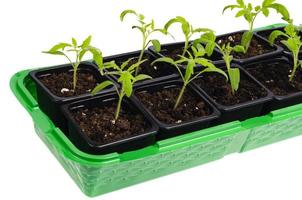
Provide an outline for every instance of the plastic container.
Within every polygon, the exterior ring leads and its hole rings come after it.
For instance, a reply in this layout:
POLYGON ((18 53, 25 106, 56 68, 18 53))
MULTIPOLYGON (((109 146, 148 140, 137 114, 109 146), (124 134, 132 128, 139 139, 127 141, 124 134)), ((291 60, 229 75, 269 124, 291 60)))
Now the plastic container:
POLYGON ((11 78, 10 85, 13 92, 19 101, 32 117, 37 134, 61 164, 80 189, 88 196, 95 196, 106 193, 132 185, 179 171, 220 159, 229 154, 237 152, 243 152, 302 134, 302 128, 301 124, 302 116, 302 104, 271 112, 270 114, 260 117, 253 118, 242 122, 237 121, 164 140, 143 149, 120 154, 114 153, 103 155, 93 155, 85 153, 77 149, 64 134, 61 130, 56 127, 53 123, 41 110, 37 102, 35 85, 28 75, 29 70, 25 70, 17 73, 11 78))
MULTIPOLYGON (((31 71, 29 74, 36 84, 37 95, 37 99, 40 107, 42 111, 46 113, 54 123, 57 126, 62 129, 63 132, 68 133, 67 128, 65 125, 65 119, 60 109, 60 106, 65 103, 86 98, 92 95, 89 93, 76 96, 66 97, 59 97, 54 94, 40 81, 39 77, 43 76, 47 76, 52 73, 72 71, 73 69, 70 64, 64 64, 66 65, 61 65, 53 67, 39 69, 31 71)), ((106 76, 101 76, 94 66, 91 62, 83 62, 79 65, 78 72, 89 72, 93 74, 96 79, 99 83, 110 78, 106 76)), ((108 89, 100 92, 100 94, 104 92, 108 91, 108 89)))
POLYGON ((176 136, 178 135, 187 133, 193 131, 199 130, 207 127, 216 119, 220 116, 220 112, 205 98, 201 94, 194 86, 189 84, 186 89, 188 91, 194 96, 201 99, 210 107, 211 111, 210 115, 179 123, 172 124, 168 124, 161 121, 141 102, 137 96, 137 93, 151 92, 161 90, 165 88, 181 88, 183 84, 182 80, 176 79, 177 80, 172 80, 158 83, 150 85, 144 85, 134 90, 133 101, 140 107, 144 110, 144 113, 154 120, 159 127, 159 131, 157 135, 157 140, 161 140, 176 136))
MULTIPOLYGON (((118 96, 114 93, 108 93, 96 97, 67 104, 62 106, 63 115, 64 115, 68 122, 69 139, 81 150, 87 153, 98 154, 103 154, 115 152, 122 152, 135 150, 155 143, 155 136, 157 132, 158 128, 155 124, 154 121, 147 116, 144 116, 147 123, 148 128, 146 132, 144 133, 114 142, 100 145, 96 142, 92 140, 82 131, 80 127, 71 114, 71 112, 80 108, 89 108, 98 107, 100 104, 105 105, 109 105, 113 103, 118 101, 118 96)), ((126 106, 128 110, 131 110, 131 112, 139 113, 143 114, 144 113, 135 106, 134 106, 132 102, 125 98, 122 104, 124 109, 126 106)))
MULTIPOLYGON (((255 56, 247 58, 240 59, 236 58, 233 58, 233 61, 241 65, 250 63, 256 61, 262 60, 268 58, 277 56, 282 54, 283 50, 283 48, 278 47, 280 46, 273 45, 273 47, 271 48, 275 49, 271 52, 255 56)), ((240 33, 244 34, 242 33, 246 32, 243 30, 242 31, 238 31, 230 33, 228 33, 217 36, 217 39, 215 40, 219 41, 220 38, 235 34, 240 33)), ((269 42, 265 39, 261 37, 260 37, 256 34, 255 33, 253 37, 257 39, 257 40, 262 42, 264 44, 268 44, 266 45, 270 46, 269 42)))

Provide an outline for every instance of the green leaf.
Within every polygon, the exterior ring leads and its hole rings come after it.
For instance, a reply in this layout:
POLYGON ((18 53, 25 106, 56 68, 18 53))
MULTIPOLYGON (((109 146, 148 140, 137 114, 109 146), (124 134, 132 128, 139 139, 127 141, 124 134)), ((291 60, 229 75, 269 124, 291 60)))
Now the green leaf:
POLYGON ((147 61, 149 59, 143 59, 145 60, 141 60, 141 61, 134 64, 130 66, 127 70, 128 72, 132 72, 132 70, 136 69, 138 67, 143 63, 147 61))
POLYGON ((73 45, 66 43, 59 43, 55 45, 48 51, 46 52, 50 53, 54 53, 58 51, 59 50, 63 50, 67 47, 71 47, 73 45))
POLYGON ((246 10, 243 9, 243 10, 238 11, 236 15, 235 14, 235 18, 236 16, 237 18, 242 16, 246 14, 246 10))
POLYGON ((172 59, 168 57, 161 57, 163 58, 159 58, 155 60, 150 64, 153 65, 157 62, 164 62, 174 65, 176 65, 175 61, 172 59))
POLYGON ((184 79, 187 81, 189 81, 191 77, 194 72, 195 63, 194 60, 189 60, 186 67, 185 75, 184 79))
POLYGON ((240 45, 237 45, 233 47, 233 50, 236 52, 240 53, 244 53, 245 52, 245 48, 244 47, 240 45))
POLYGON ((159 41, 155 39, 151 40, 151 41, 155 51, 158 52, 162 51, 161 50, 161 45, 159 41))
POLYGON ((72 43, 74 47, 77 47, 77 42, 75 38, 72 38, 72 43))
POLYGON ((245 47, 245 51, 248 49, 253 36, 253 32, 247 31, 243 33, 241 41, 241 45, 245 47))
POLYGON ((193 30, 194 34, 196 31, 196 33, 205 32, 212 32, 214 31, 208 28, 197 28, 193 30))
POLYGON ((288 37, 286 34, 279 30, 274 30, 276 31, 273 31, 270 35, 268 39, 271 45, 273 45, 276 39, 277 38, 281 36, 285 36, 288 37))
POLYGON ((240 8, 240 6, 236 5, 227 5, 229 6, 225 6, 222 13, 223 13, 228 9, 234 10, 232 9, 236 8, 240 8))
POLYGON ((105 81, 99 84, 93 89, 91 93, 93 94, 91 95, 95 95, 97 92, 101 91, 107 87, 111 85, 115 85, 114 84, 112 81, 106 80, 108 81, 105 81))
POLYGON ((274 3, 267 6, 269 8, 275 9, 278 14, 279 12, 282 16, 282 19, 286 21, 290 21, 290 16, 289 12, 285 6, 281 4, 277 3, 274 3))
POLYGON ((215 42, 216 38, 215 33, 211 31, 212 32, 209 32, 205 33, 200 36, 200 41, 204 43, 215 42))
POLYGON ((257 6, 256 5, 255 10, 257 13, 260 9, 261 11, 261 6, 257 6))
POLYGON ((123 71, 121 74, 120 79, 119 77, 118 82, 121 82, 122 84, 122 88, 124 91, 127 97, 130 97, 132 93, 133 89, 132 84, 133 77, 131 73, 127 71, 123 71))
POLYGON ((231 86, 234 91, 237 91, 239 87, 240 79, 240 70, 237 68, 230 68, 228 72, 229 72, 229 75, 231 86))
POLYGON ((92 36, 91 35, 89 36, 85 39, 81 45, 81 46, 83 49, 87 48, 90 44, 92 36))
POLYGON ((137 16, 137 13, 133 10, 124 10, 120 15, 120 21, 123 21, 125 16, 128 14, 133 14, 137 16))
POLYGON ((243 0, 236 0, 239 6, 244 7, 245 5, 243 0))
POLYGON ((215 43, 213 42, 209 42, 211 43, 207 43, 206 46, 205 50, 208 57, 210 57, 212 55, 215 48, 215 43))
POLYGON ((226 78, 227 81, 228 79, 228 77, 226 73, 222 70, 214 66, 215 67, 209 67, 203 70, 202 73, 206 73, 213 72, 218 73, 222 75, 226 78))
POLYGON ((269 9, 264 7, 262 10, 263 15, 267 17, 269 16, 269 9))
POLYGON ((64 55, 64 53, 60 51, 42 51, 42 53, 50 54, 55 55, 64 55))
POLYGON ((103 58, 102 53, 99 49, 94 47, 90 47, 89 50, 92 54, 93 55, 93 59, 98 66, 99 67, 101 67, 103 64, 103 58))
POLYGON ((192 50, 195 58, 201 57, 205 55, 206 53, 206 51, 204 47, 199 43, 196 44, 192 46, 191 47, 192 50))
POLYGON ((262 7, 266 7, 270 5, 276 1, 277 0, 264 0, 262 4, 262 7))
POLYGON ((139 81, 148 79, 152 79, 152 77, 148 75, 142 74, 140 74, 135 77, 135 81, 139 81))

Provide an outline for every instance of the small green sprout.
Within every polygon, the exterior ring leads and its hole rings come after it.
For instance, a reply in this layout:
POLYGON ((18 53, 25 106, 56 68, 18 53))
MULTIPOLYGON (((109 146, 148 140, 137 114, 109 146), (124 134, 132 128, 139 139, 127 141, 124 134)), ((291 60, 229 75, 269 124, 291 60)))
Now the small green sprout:
POLYGON ((205 58, 202 58, 207 54, 207 50, 202 44, 198 44, 195 46, 191 46, 191 49, 193 53, 193 56, 188 50, 187 53, 188 57, 183 56, 179 54, 179 60, 175 61, 169 57, 165 57, 159 58, 153 62, 153 64, 156 62, 165 62, 175 66, 179 73, 183 81, 183 85, 174 106, 174 110, 178 107, 181 102, 183 95, 188 84, 191 82, 203 73, 210 72, 216 72, 221 74, 226 77, 226 80, 228 78, 224 71, 223 71, 215 66, 211 61, 205 58), (201 65, 205 68, 204 69, 196 73, 195 72, 195 68, 197 65, 201 65), (186 68, 185 73, 180 70, 179 64, 186 64, 186 68))
POLYGON ((299 59, 299 54, 302 44, 302 42, 297 29, 299 29, 299 27, 295 27, 291 21, 285 28, 284 30, 285 32, 278 30, 273 31, 269 37, 269 40, 271 44, 272 45, 278 37, 283 36, 287 38, 287 40, 282 40, 281 43, 285 45, 291 52, 293 57, 293 69, 290 76, 290 81, 293 81, 294 77, 295 77, 296 71, 299 66, 302 67, 302 61, 300 60, 299 59))
POLYGON ((201 42, 207 44, 211 44, 217 47, 217 49, 221 52, 223 56, 223 61, 224 59, 227 68, 228 76, 230 81, 232 93, 234 95, 237 90, 238 90, 240 81, 240 72, 238 68, 233 68, 231 67, 231 63, 234 57, 230 54, 234 51, 237 52, 244 52, 244 47, 240 45, 236 45, 233 47, 229 44, 231 43, 224 44, 222 45, 216 42, 216 37, 214 33, 215 32, 204 33, 198 40, 194 41, 195 44, 199 42, 201 42))
MULTIPOLYGON (((140 63, 143 58, 143 57, 145 50, 151 42, 154 47, 155 51, 159 52, 161 49, 161 45, 158 39, 149 39, 152 34, 156 32, 161 32, 159 33, 167 34, 163 29, 155 28, 155 24, 153 18, 149 23, 145 21, 145 16, 136 12, 133 10, 124 10, 120 15, 120 20, 123 21, 124 21, 125 16, 129 14, 135 15, 137 18, 138 25, 134 25, 133 24, 132 29, 137 29, 141 32, 142 36, 142 46, 140 54, 138 59, 137 62, 140 63)), ((138 75, 140 69, 139 65, 136 69, 135 74, 136 75, 138 75)))
POLYGON ((78 45, 78 44, 75 38, 72 38, 72 42, 70 43, 64 43, 62 42, 55 45, 48 51, 43 51, 43 53, 45 53, 55 55, 60 55, 66 57, 72 66, 73 68, 73 91, 77 90, 76 89, 77 79, 77 71, 82 59, 87 52, 90 52, 93 56, 94 61, 99 65, 102 65, 103 60, 102 57, 102 52, 98 49, 97 48, 90 45, 91 41, 91 36, 89 36, 83 41, 81 45, 78 45), (71 57, 67 54, 71 53, 71 52, 75 54, 75 61, 72 61, 71 57))
POLYGON ((131 59, 128 60, 124 62, 119 66, 114 62, 116 61, 107 62, 102 65, 99 65, 99 70, 101 74, 110 75, 115 75, 119 76, 118 81, 121 85, 121 87, 120 87, 113 82, 108 80, 101 83, 96 86, 91 93, 94 95, 98 92, 102 90, 111 85, 113 85, 115 89, 118 96, 118 101, 116 110, 115 115, 115 122, 119 117, 122 101, 125 95, 129 98, 132 94, 134 82, 141 81, 147 79, 151 79, 153 78, 149 76, 144 74, 140 74, 135 76, 133 74, 135 71, 139 66, 141 64, 146 61, 146 59, 136 63, 130 66, 126 69, 131 59), (104 69, 111 69, 111 71, 104 71, 104 69))
POLYGON ((274 2, 277 0, 263 0, 262 5, 258 5, 254 7, 251 3, 246 4, 243 0, 236 0, 238 4, 230 5, 229 5, 225 7, 224 6, 223 13, 228 9, 239 9, 235 17, 244 17, 244 18, 247 22, 249 26, 249 30, 245 32, 242 36, 241 43, 241 45, 245 47, 245 51, 244 52, 246 53, 250 45, 253 36, 254 24, 257 17, 258 15, 262 13, 265 17, 268 17, 270 13, 269 9, 273 9, 274 10, 282 15, 282 19, 288 22, 290 20, 290 16, 288 11, 286 7, 284 5, 274 2))
POLYGON ((166 33, 167 33, 170 26, 176 23, 180 23, 181 25, 182 31, 184 35, 185 39, 185 42, 182 54, 182 56, 185 56, 185 53, 188 51, 189 47, 189 42, 192 36, 196 33, 207 32, 211 31, 210 29, 206 28, 193 28, 193 27, 184 17, 178 16, 176 17, 171 19, 165 24, 164 29, 166 33))

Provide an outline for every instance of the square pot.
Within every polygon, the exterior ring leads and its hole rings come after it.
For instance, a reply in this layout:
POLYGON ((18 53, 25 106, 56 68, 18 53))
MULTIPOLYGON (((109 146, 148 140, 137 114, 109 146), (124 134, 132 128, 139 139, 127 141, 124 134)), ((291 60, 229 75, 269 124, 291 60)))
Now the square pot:
MULTIPOLYGON (((196 88, 198 88, 202 94, 208 98, 218 109, 221 113, 221 117, 217 120, 216 120, 215 124, 218 124, 225 123, 237 120, 242 121, 243 121, 250 118, 259 116, 263 114, 264 106, 267 102, 270 102, 273 98, 271 92, 268 90, 259 82, 253 77, 251 76, 243 70, 240 66, 236 64, 232 64, 232 67, 236 67, 239 68, 241 76, 241 81, 243 76, 249 81, 254 83, 256 85, 263 89, 267 94, 266 96, 255 100, 244 102, 238 104, 232 105, 223 105, 220 103, 214 100, 210 95, 210 94, 205 91, 205 89, 200 87, 196 82, 198 79, 202 79, 204 75, 205 74, 203 74, 196 79, 192 84, 194 84, 196 88)), ((226 70, 227 69, 223 68, 222 69, 226 71, 226 70)), ((205 75, 209 75, 211 73, 209 73, 205 75)), ((220 91, 215 91, 216 93, 220 91)))
MULTIPOLYGON (((274 95, 273 101, 272 101, 266 105, 266 109, 267 111, 276 110, 282 108, 283 108, 297 104, 302 103, 302 91, 293 93, 283 96, 275 94, 274 95)), ((245 66, 244 65, 244 70, 252 76, 253 76, 257 79, 251 72, 250 70, 258 64, 262 64, 267 65, 274 63, 280 63, 286 65, 290 65, 290 69, 291 67, 291 62, 285 57, 281 58, 269 59, 268 60, 251 63, 245 66)), ((265 83, 261 83, 265 86, 266 85, 265 83)), ((267 86, 266 88, 269 90, 269 89, 267 86)), ((260 81, 262 82, 262 80, 258 80, 260 81)), ((271 93, 273 93, 272 90, 271 93)), ((299 72, 298 70, 297 73, 299 72)))
MULTIPOLYGON (((36 70, 34 70, 29 73, 30 77, 32 78, 36 85, 38 103, 43 112, 47 114, 57 127, 59 127, 68 136, 67 128, 65 119, 62 114, 60 109, 60 105, 82 99, 93 96, 89 93, 76 96, 65 97, 61 97, 54 94, 41 82, 40 77, 48 76, 54 73, 67 72, 73 71, 72 65, 68 64, 61 65, 47 68, 43 68, 36 70)), ((110 79, 109 77, 105 76, 101 76, 92 63, 88 62, 83 62, 79 65, 78 72, 89 72, 94 76, 98 83, 110 79)), ((100 94, 107 91, 105 90, 100 92, 100 94)))
POLYGON ((207 107, 210 111, 210 115, 200 117, 186 121, 178 123, 169 124, 159 120, 145 104, 139 99, 138 94, 148 92, 159 91, 164 89, 175 88, 180 88, 184 83, 179 79, 174 80, 166 81, 158 83, 155 83, 151 85, 144 85, 138 88, 135 88, 133 97, 133 101, 140 107, 145 111, 146 115, 148 115, 156 122, 159 127, 159 132, 156 139, 161 140, 183 134, 193 131, 200 130, 209 126, 213 120, 217 119, 220 115, 219 111, 205 98, 201 95, 199 91, 193 86, 189 84, 186 89, 190 94, 196 98, 200 99, 207 107))
MULTIPOLYGON (((174 67, 166 63, 157 63, 156 65, 151 67, 147 72, 143 71, 143 74, 144 73, 151 76, 153 78, 150 80, 145 80, 135 83, 135 85, 144 84, 165 80, 172 79, 179 76, 176 71, 174 67)), ((140 54, 140 51, 134 51, 132 52, 126 53, 105 57, 104 58, 104 62, 107 62, 114 61, 119 65, 131 58, 138 58, 140 54)), ((146 63, 151 64, 156 58, 150 51, 146 50, 143 55, 147 57, 149 61, 146 61, 146 63)), ((110 75, 115 82, 117 82, 118 77, 114 75, 110 75)))
POLYGON ((71 113, 79 109, 92 109, 97 107, 101 107, 114 104, 113 103, 118 101, 118 96, 114 93, 108 93, 102 95, 91 98, 88 99, 66 104, 62 106, 62 111, 64 115, 68 122, 68 128, 70 133, 69 137, 73 144, 81 150, 87 153, 96 154, 103 154, 116 152, 120 153, 134 150, 145 147, 154 143, 155 141, 155 135, 157 132, 158 128, 153 121, 149 116, 145 116, 140 109, 135 106, 129 99, 123 99, 122 106, 122 111, 126 106, 128 112, 139 114, 143 116, 147 126, 148 126, 146 132, 129 137, 120 139, 120 140, 107 143, 101 144, 95 141, 88 137, 86 133, 84 133, 79 124, 75 119, 71 113))
MULTIPOLYGON (((273 57, 277 57, 281 55, 283 51, 284 50, 280 47, 275 45, 271 46, 267 40, 261 37, 260 37, 256 34, 254 34, 253 38, 263 45, 265 45, 269 48, 271 48, 271 52, 263 53, 262 54, 246 58, 236 58, 234 55, 233 61, 239 64, 245 64, 250 63, 256 61, 263 60, 267 58, 273 57)), ((243 34, 245 32, 243 29, 242 31, 238 31, 230 33, 219 35, 216 40, 217 41, 221 40, 223 38, 233 35, 239 34, 243 34)))

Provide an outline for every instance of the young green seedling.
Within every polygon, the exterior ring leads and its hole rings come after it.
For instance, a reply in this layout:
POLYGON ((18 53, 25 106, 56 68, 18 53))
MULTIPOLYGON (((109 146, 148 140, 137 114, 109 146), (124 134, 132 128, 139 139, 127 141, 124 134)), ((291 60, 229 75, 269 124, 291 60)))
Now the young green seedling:
MULTIPOLYGON (((145 21, 145 16, 136 12, 133 10, 124 10, 120 15, 120 20, 123 21, 126 15, 131 14, 136 16, 138 24, 132 26, 132 29, 136 29, 140 31, 142 35, 142 46, 140 54, 138 59, 137 62, 140 63, 143 58, 144 53, 146 49, 151 42, 154 47, 154 48, 158 53, 161 49, 161 46, 159 41, 156 39, 150 39, 150 37, 153 33, 158 32, 165 34, 166 34, 163 29, 155 28, 155 24, 153 18, 149 23, 145 21)), ((136 68, 135 75, 138 75, 140 68, 139 66, 136 68)))
POLYGON ((256 20, 257 16, 262 13, 265 17, 268 17, 270 13, 270 9, 272 9, 281 14, 283 20, 288 21, 290 20, 290 16, 288 11, 286 7, 280 3, 276 3, 276 0, 263 0, 262 5, 258 5, 254 7, 251 3, 245 3, 244 0, 236 0, 238 4, 230 5, 226 6, 223 10, 223 14, 227 9, 239 9, 235 17, 243 17, 246 21, 248 23, 249 29, 242 35, 241 44, 241 45, 245 47, 245 51, 246 53, 250 45, 250 43, 253 37, 253 32, 255 20, 256 20))
POLYGON ((220 41, 216 42, 216 37, 214 33, 215 32, 209 32, 202 35, 201 35, 200 39, 198 39, 194 41, 194 45, 199 44, 197 43, 201 42, 205 44, 211 44, 217 47, 217 48, 222 54, 227 68, 228 76, 230 81, 232 94, 234 95, 237 90, 238 90, 240 81, 240 72, 238 68, 233 68, 231 67, 231 63, 234 57, 230 54, 234 51, 237 52, 244 52, 244 47, 240 45, 235 45, 233 48, 229 43, 221 45, 219 42, 220 41))
POLYGON ((189 48, 189 42, 192 36, 196 33, 207 32, 211 31, 210 29, 206 28, 193 28, 193 27, 184 17, 178 16, 174 18, 169 20, 165 25, 164 28, 165 32, 167 33, 170 26, 176 23, 180 23, 181 25, 182 31, 184 35, 185 39, 185 42, 182 54, 182 56, 185 56, 185 54, 189 48))
POLYGON ((136 63, 130 66, 126 69, 131 59, 128 60, 124 62, 119 66, 113 61, 102 64, 104 65, 99 65, 99 71, 103 74, 110 75, 115 75, 119 76, 118 82, 121 84, 121 88, 113 82, 108 80, 101 83, 95 87, 91 93, 94 95, 98 92, 102 90, 111 85, 113 85, 115 89, 118 96, 118 101, 116 110, 115 114, 115 118, 113 122, 115 122, 119 117, 122 101, 125 95, 128 97, 132 96, 133 86, 135 82, 147 79, 153 78, 149 76, 144 74, 140 74, 136 76, 134 75, 133 74, 138 66, 144 62, 146 61, 146 59, 136 63), (105 71, 104 73, 104 69, 111 69, 111 71, 105 71))
POLYGON ((216 72, 221 74, 226 77, 226 80, 228 78, 224 71, 223 71, 215 66, 211 61, 203 57, 206 55, 207 51, 202 44, 198 44, 195 46, 191 46, 192 51, 193 55, 188 51, 187 52, 188 57, 183 56, 179 55, 180 59, 176 61, 168 57, 165 57, 159 58, 152 63, 159 62, 165 62, 171 64, 176 67, 183 81, 183 85, 175 103, 174 108, 175 109, 178 107, 181 101, 186 88, 188 84, 199 76, 203 73, 208 72, 216 72), (198 64, 203 66, 205 68, 199 72, 195 73, 195 68, 198 64), (178 65, 180 64, 184 64, 186 65, 186 69, 185 73, 183 73, 178 65))
POLYGON ((296 71, 299 66, 302 67, 302 61, 300 60, 299 59, 299 52, 301 48, 302 44, 300 36, 298 34, 297 27, 294 26, 292 22, 286 26, 284 30, 285 32, 278 30, 273 31, 269 37, 269 40, 272 45, 278 37, 283 36, 287 38, 287 40, 282 40, 281 42, 291 51, 293 58, 293 69, 290 76, 290 81, 293 81, 294 77, 295 77, 296 71))
POLYGON ((73 91, 77 90, 76 89, 77 81, 77 71, 80 64, 84 56, 87 52, 90 52, 93 56, 94 61, 100 65, 102 65, 102 54, 100 50, 90 45, 91 41, 91 36, 89 36, 83 41, 81 45, 78 45, 78 44, 75 38, 72 38, 72 42, 70 43, 59 43, 55 45, 48 51, 43 51, 43 53, 45 53, 55 55, 60 55, 66 57, 72 66, 73 68, 73 91), (69 54, 69 53, 73 53, 74 55, 75 59, 73 62, 69 54))

